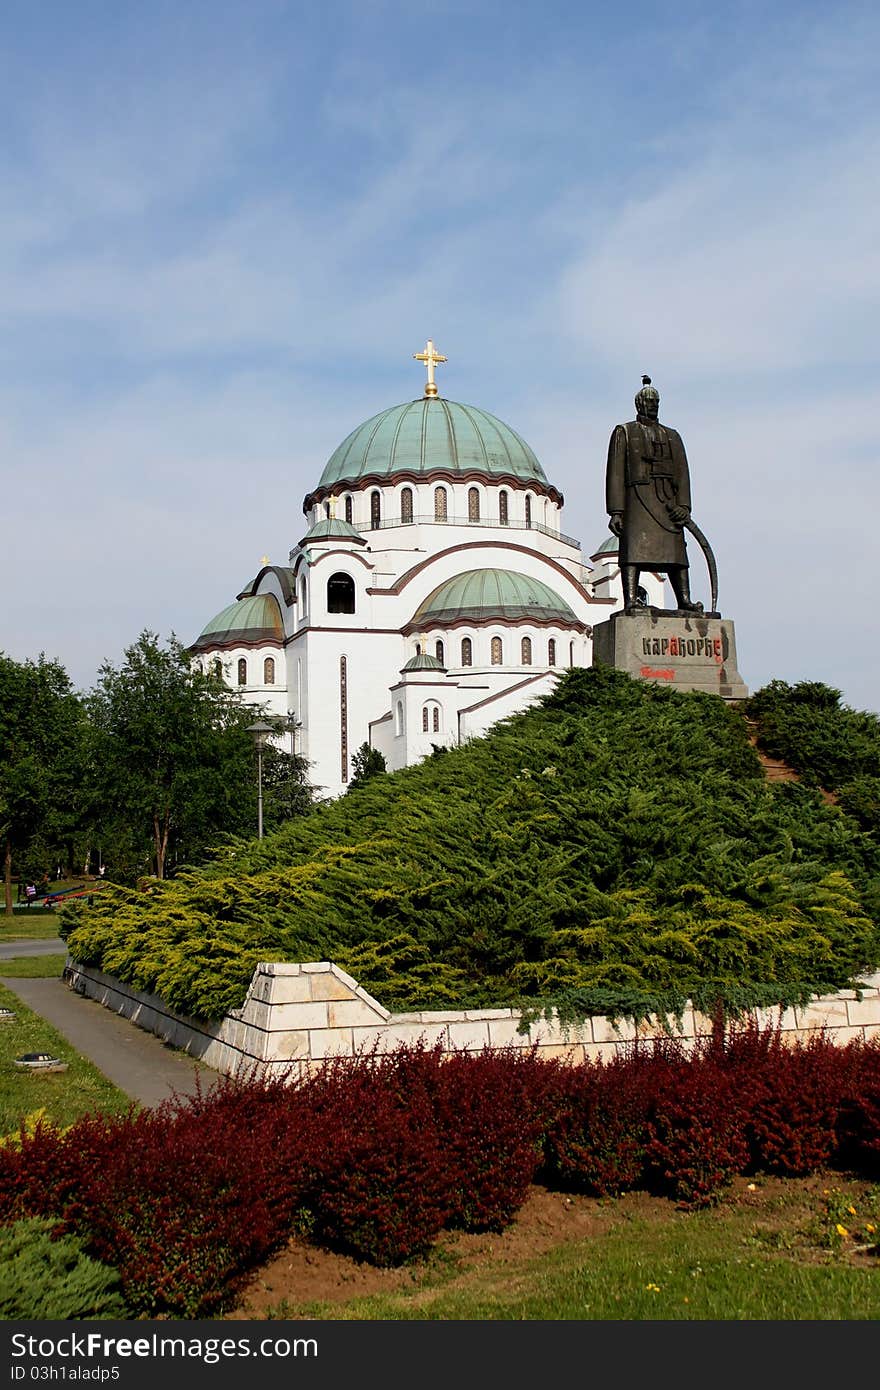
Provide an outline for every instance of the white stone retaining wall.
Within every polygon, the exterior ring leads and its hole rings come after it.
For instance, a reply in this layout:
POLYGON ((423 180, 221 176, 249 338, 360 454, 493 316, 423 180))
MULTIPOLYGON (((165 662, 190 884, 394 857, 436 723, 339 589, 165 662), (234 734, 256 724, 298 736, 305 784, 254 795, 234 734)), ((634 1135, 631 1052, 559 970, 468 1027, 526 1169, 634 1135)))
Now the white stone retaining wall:
MULTIPOLYGON (((536 1044, 542 1057, 565 1057, 573 1062, 612 1057, 634 1039, 660 1036, 664 1030, 656 1020, 638 1025, 597 1016, 570 1028, 540 1020, 520 1033, 520 1013, 509 1008, 391 1014, 341 969, 329 962, 297 964, 271 963, 257 965, 243 1006, 212 1023, 178 1014, 159 997, 142 992, 94 968, 68 961, 67 977, 72 989, 96 1000, 219 1071, 231 1075, 256 1067, 261 1073, 303 1074, 332 1056, 352 1056, 367 1050, 389 1051, 401 1043, 441 1043, 444 1052, 507 1047, 526 1049, 536 1044)), ((867 976, 859 999, 855 990, 814 999, 805 1010, 757 1010, 755 1017, 761 1027, 778 1025, 794 1039, 822 1029, 838 1044, 880 1036, 880 973, 867 976)), ((670 1018, 669 1027, 688 1044, 711 1030, 711 1021, 688 1005, 680 1024, 670 1018)))

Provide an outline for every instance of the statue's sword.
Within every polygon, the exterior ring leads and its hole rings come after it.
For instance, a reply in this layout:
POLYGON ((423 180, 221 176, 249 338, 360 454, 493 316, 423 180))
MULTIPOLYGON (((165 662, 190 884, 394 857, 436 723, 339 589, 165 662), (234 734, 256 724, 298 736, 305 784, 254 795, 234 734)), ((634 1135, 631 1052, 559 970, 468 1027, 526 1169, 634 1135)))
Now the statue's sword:
POLYGON ((702 531, 692 518, 688 517, 682 521, 681 525, 693 535, 699 544, 705 556, 709 573, 711 589, 711 611, 716 612, 717 608, 718 589, 717 570, 715 559, 712 549, 707 539, 702 531))

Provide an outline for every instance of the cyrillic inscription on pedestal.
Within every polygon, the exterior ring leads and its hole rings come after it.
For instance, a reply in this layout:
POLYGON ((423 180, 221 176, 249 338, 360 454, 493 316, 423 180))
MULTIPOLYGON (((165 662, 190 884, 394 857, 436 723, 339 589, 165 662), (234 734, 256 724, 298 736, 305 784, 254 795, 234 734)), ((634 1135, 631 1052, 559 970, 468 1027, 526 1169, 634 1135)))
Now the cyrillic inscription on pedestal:
POLYGON ((643 613, 627 615, 619 612, 593 629, 593 661, 623 670, 633 677, 684 690, 697 690, 716 694, 729 701, 748 698, 748 690, 738 673, 733 620, 709 616, 662 614, 647 610, 643 613))

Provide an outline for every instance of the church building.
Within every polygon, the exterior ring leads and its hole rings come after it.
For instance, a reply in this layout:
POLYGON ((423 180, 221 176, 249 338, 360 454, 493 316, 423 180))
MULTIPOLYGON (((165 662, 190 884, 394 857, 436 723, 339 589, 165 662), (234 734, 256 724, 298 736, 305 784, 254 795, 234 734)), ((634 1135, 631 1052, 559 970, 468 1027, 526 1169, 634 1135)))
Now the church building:
MULTIPOLYGON (((217 662, 228 683, 267 715, 289 719, 296 751, 310 762, 310 780, 326 798, 340 795, 351 780, 353 755, 364 742, 383 753, 389 771, 417 762, 438 746, 451 746, 478 735, 550 690, 561 668, 592 664, 592 628, 622 606, 616 538, 611 534, 586 561, 577 540, 563 533, 563 497, 527 443, 514 429, 483 409, 442 398, 435 383, 435 367, 446 360, 430 342, 414 357, 426 365, 424 396, 386 409, 359 425, 338 446, 304 500, 305 528, 284 566, 266 563, 229 605, 210 621, 190 648, 205 668, 217 662)), ((644 600, 663 606, 663 579, 643 573, 644 600)))

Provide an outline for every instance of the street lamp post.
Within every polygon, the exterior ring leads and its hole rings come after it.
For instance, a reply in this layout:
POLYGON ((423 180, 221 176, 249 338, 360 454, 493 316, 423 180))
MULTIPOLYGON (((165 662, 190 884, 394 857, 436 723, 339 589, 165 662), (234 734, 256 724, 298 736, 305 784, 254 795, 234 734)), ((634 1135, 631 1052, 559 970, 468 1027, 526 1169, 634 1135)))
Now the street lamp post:
POLYGON ((246 728, 253 737, 257 752, 258 766, 258 838, 263 839, 263 805, 262 782, 262 751, 268 739, 275 731, 274 726, 265 721, 261 720, 246 728))

